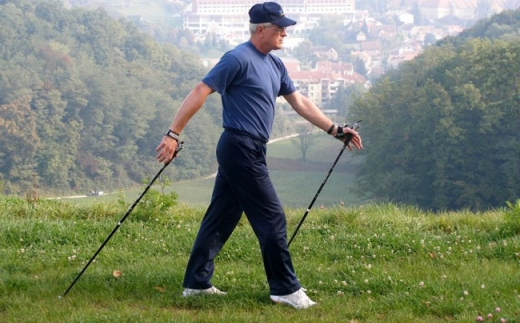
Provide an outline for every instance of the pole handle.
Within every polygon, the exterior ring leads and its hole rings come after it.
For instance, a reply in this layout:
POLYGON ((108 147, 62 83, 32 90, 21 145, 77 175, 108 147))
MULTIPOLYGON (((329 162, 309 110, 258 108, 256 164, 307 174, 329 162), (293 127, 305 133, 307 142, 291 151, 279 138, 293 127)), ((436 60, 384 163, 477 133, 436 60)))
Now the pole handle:
MULTIPOLYGON (((354 136, 350 133, 348 133, 347 136, 346 141, 345 139, 344 145, 345 147, 348 146, 348 145, 353 137, 354 136)), ((356 131, 357 131, 358 128, 359 130, 360 124, 362 121, 363 120, 358 120, 360 121, 355 122, 353 126, 351 126, 351 130, 352 129, 356 131)))

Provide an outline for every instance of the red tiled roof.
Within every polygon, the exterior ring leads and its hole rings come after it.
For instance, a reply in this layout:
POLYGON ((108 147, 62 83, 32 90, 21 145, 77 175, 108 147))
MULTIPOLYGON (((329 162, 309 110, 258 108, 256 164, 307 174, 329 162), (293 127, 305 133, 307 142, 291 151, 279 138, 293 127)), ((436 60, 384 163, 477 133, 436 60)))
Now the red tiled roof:
POLYGON ((295 72, 300 70, 300 63, 296 61, 284 61, 284 64, 289 74, 290 73, 295 72))
POLYGON ((353 73, 353 66, 351 63, 339 62, 322 61, 318 61, 315 68, 316 70, 326 72, 333 72, 341 74, 353 73))

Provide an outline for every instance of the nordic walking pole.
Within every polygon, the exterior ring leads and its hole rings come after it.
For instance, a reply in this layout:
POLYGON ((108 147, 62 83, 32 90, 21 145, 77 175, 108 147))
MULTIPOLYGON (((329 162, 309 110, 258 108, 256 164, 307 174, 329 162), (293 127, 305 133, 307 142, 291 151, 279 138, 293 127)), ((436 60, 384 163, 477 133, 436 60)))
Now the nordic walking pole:
MULTIPOLYGON (((127 211, 114 228, 101 245, 95 253, 90 259, 82 270, 63 294, 63 297, 65 297, 89 266, 115 233, 126 219, 141 199, 144 196, 155 181, 161 174, 171 161, 164 164, 160 170, 156 174, 152 179, 138 198, 134 202, 127 211)), ((172 161, 179 151, 183 149, 183 142, 179 142, 178 146, 173 156, 172 161)), ((60 295, 59 298, 63 298, 60 295)))
MULTIPOLYGON (((303 216, 295 230, 290 239, 287 246, 289 248, 293 240, 303 223, 317 198, 324 186, 332 172, 335 166, 342 155, 346 147, 347 147, 353 136, 353 135, 349 133, 344 143, 344 144, 336 158, 319 188, 303 216)), ((353 130, 357 130, 359 127, 360 120, 351 127, 353 130)))

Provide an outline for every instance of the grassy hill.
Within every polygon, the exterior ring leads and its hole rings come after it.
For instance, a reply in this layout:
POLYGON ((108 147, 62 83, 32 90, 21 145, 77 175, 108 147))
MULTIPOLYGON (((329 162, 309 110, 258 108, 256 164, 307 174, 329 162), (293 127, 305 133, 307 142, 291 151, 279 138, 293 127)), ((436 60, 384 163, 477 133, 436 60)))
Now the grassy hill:
MULTIPOLYGON (((372 322, 420 323, 433 322, 473 322, 479 318, 486 322, 520 322, 520 276, 518 272, 520 261, 520 202, 507 208, 480 213, 466 211, 432 214, 411 207, 386 204, 318 209, 308 218, 290 248, 298 276, 312 298, 318 302, 318 307, 302 311, 271 304, 257 241, 244 218, 216 260, 216 273, 212 282, 229 293, 224 297, 203 297, 186 299, 181 297, 183 272, 204 209, 187 207, 183 204, 164 208, 159 205, 138 206, 67 295, 59 299, 121 217, 128 206, 117 203, 73 204, 68 201, 39 200, 33 201, 0 196, 0 323, 43 322, 213 322, 347 322, 351 323, 372 322)), ((288 228, 291 233, 302 216, 300 210, 288 209, 288 228)))

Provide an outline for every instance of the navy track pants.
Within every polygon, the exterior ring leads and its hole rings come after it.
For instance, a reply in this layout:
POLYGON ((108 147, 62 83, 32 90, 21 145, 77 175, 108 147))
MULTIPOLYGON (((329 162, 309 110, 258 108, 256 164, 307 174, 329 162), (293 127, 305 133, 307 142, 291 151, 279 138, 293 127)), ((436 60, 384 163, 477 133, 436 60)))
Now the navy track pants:
POLYGON ((286 224, 285 213, 269 176, 266 164, 266 143, 232 130, 225 130, 221 136, 217 148, 217 158, 219 167, 210 204, 203 219, 191 252, 184 278, 183 287, 195 289, 206 289, 212 286, 210 281, 214 272, 214 259, 220 251, 232 233, 244 212, 248 219, 259 242, 264 266, 271 295, 285 295, 295 292, 301 287, 294 270, 290 254, 287 247, 286 224))

